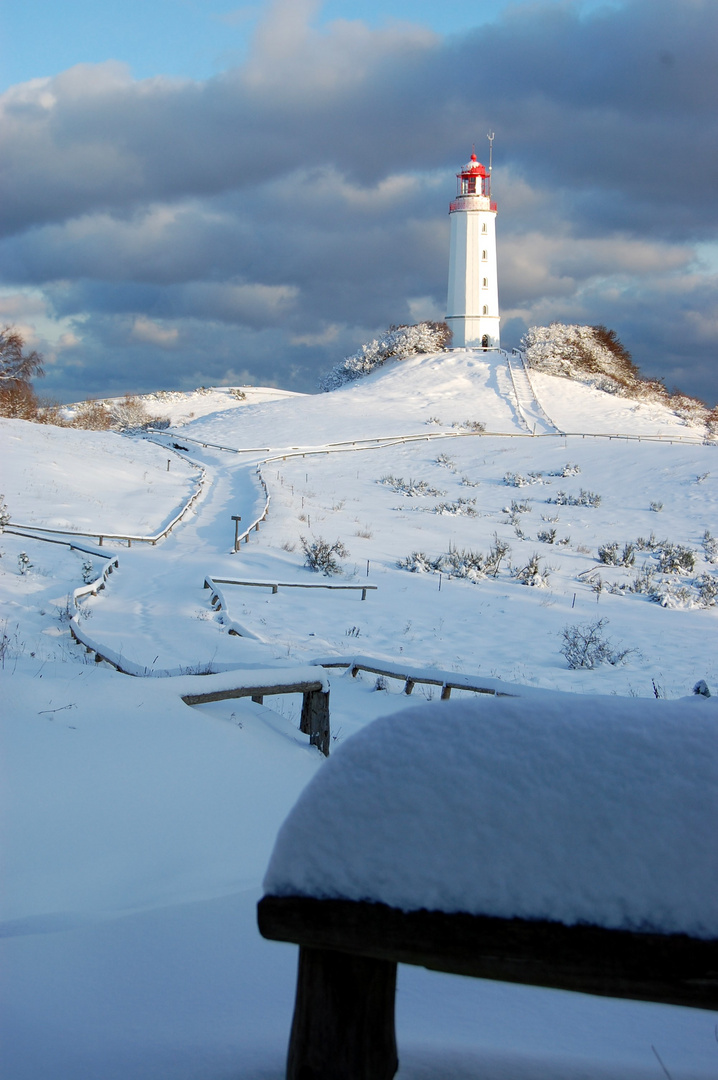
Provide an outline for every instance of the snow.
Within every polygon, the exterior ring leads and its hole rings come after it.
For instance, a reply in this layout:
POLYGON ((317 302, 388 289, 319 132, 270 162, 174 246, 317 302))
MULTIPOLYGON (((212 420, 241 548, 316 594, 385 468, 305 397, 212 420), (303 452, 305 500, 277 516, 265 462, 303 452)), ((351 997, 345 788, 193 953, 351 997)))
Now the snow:
POLYGON ((713 826, 718 817, 718 705, 699 696, 675 702, 553 695, 539 699, 490 698, 481 702, 429 703, 374 722, 343 745, 303 792, 279 834, 264 883, 267 893, 382 902, 406 910, 424 909, 599 925, 603 927, 718 937, 718 857, 713 826))
MULTIPOLYGON (((200 466, 206 470, 202 497, 157 546, 111 542, 91 553, 7 532, 0 537, 3 841, 0 989, 6 1032, 0 1069, 13 1080, 96 1078, 186 1080, 228 1075, 259 1080, 282 1076, 295 979, 296 950, 259 939, 253 910, 277 833, 306 784, 327 765, 298 729, 302 695, 278 695, 260 706, 245 698, 188 707, 176 690, 182 680, 230 679, 311 666, 319 659, 359 657, 404 675, 429 671, 521 693, 524 705, 558 690, 654 704, 654 690, 669 699, 683 698, 701 678, 718 690, 714 606, 663 608, 641 593, 610 593, 609 585, 630 584, 645 561, 657 574, 658 554, 646 549, 632 568, 599 564, 598 546, 655 535, 696 551, 696 574, 717 575, 703 532, 718 533, 717 448, 660 406, 644 407, 559 378, 531 373, 544 414, 577 436, 528 437, 503 359, 465 350, 395 362, 331 394, 300 396, 252 387, 241 402, 223 388, 170 401, 179 430, 151 440, 1 421, 2 490, 13 520, 87 531, 93 549, 100 531, 148 535, 169 524, 196 488, 200 466), (562 628, 601 619, 615 649, 634 648, 623 665, 570 671, 560 651, 562 628), (463 578, 438 572, 410 573, 396 562, 419 550, 433 560, 454 550, 489 552, 496 535, 512 549, 495 577, 463 578), (69 633, 73 591, 82 586, 88 557, 97 578, 111 555, 120 561, 101 592, 79 600, 79 631, 85 640, 160 678, 126 677, 97 662, 69 633), (376 481, 389 473, 447 491, 442 501, 476 496, 476 517, 411 512, 411 505, 435 506, 432 495, 403 499, 376 481), (376 584, 363 602, 360 592, 222 585, 222 611, 212 609, 206 576, 255 580, 376 584), (342 576, 328 580, 307 570, 298 536, 340 541, 349 549, 342 576), (271 495, 270 514, 234 555, 234 515, 253 523, 266 506, 258 465, 271 495), (514 575, 536 553, 549 573, 546 589, 525 588, 514 575), (602 495, 600 507, 549 505, 558 488, 575 495, 582 488, 602 495), (505 473, 542 472, 544 482, 516 490, 503 484, 505 473), (527 503, 518 538, 509 514, 512 497, 527 503), (492 434, 459 434, 452 424, 481 421, 492 434), (554 526, 566 547, 541 543, 537 534, 554 526), (569 461, 581 468, 575 476, 553 477, 569 461), (24 551, 33 566, 22 575, 17 559, 24 551), (676 434, 692 442, 651 441, 676 434)), ((611 1001, 401 969, 397 1008, 402 1080, 430 1076, 525 1080, 648 1080, 659 1074, 653 1044, 676 1080, 709 1080, 718 1058, 710 1013, 611 1001)), ((330 668, 332 756, 375 719, 409 711, 440 688, 418 684, 410 698, 392 678, 379 690, 375 674, 330 668)), ((695 576, 665 576, 697 598, 695 576)), ((697 715, 713 715, 712 700, 687 704, 697 715)), ((475 699, 468 690, 455 690, 448 707, 475 699)), ((682 776, 682 743, 670 771, 682 776)), ((502 703, 481 697, 482 714, 502 703)))
POLYGON ((170 521, 174 507, 178 511, 195 491, 198 470, 175 454, 149 442, 131 440, 116 433, 64 429, 17 420, 3 420, 0 430, 0 451, 3 461, 3 490, 13 523, 79 532, 91 530, 93 534, 154 532, 170 521), (157 514, 158 503, 163 506, 163 514, 157 514))

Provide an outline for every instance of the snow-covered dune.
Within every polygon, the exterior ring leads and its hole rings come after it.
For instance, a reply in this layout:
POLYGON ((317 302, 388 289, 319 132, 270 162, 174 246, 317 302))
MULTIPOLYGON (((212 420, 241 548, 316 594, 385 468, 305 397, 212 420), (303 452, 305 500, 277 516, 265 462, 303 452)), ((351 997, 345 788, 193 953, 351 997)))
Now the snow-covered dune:
MULTIPOLYGON (((715 640, 718 604, 718 461, 716 447, 657 405, 639 405, 554 376, 531 376, 539 405, 557 427, 577 434, 530 438, 504 358, 467 350, 391 362, 361 381, 327 394, 299 395, 248 387, 245 401, 222 389, 171 398, 174 432, 132 438, 0 420, 1 490, 13 519, 92 533, 155 532, 183 505, 205 469, 203 495, 167 538, 156 545, 110 545, 84 552, 7 532, 0 537, 0 674, 4 712, 0 723, 4 864, 0 991, 5 1035, 0 1071, 11 1080, 206 1080, 211 1077, 281 1078, 295 981, 295 951, 259 940, 253 908, 279 823, 323 760, 298 731, 300 696, 185 706, 172 678, 129 678, 99 663, 70 637, 68 597, 114 553, 120 562, 101 593, 81 600, 80 627, 85 641, 154 674, 301 665, 326 657, 372 656, 388 677, 330 669, 332 749, 377 719, 437 696, 437 687, 417 685, 411 698, 390 674, 433 668, 531 687, 636 698, 684 697, 700 678, 718 692, 715 640), (272 581, 315 587, 332 581, 306 568, 303 546, 320 538, 343 545, 341 583, 377 585, 362 602, 360 591, 271 587, 272 581), (606 646, 607 663, 570 669, 562 644, 591 627, 606 646), (269 492, 269 514, 234 554, 235 517, 245 529, 262 516, 267 500, 258 469, 269 492), (211 607, 207 575, 223 581, 221 611, 211 607), (485 423, 487 433, 455 437, 465 421, 485 423), (389 447, 331 447, 363 440, 393 440, 389 447), (640 435, 641 441, 602 438, 603 434, 640 435), (264 450, 231 453, 204 444, 264 450), (486 559, 501 548, 494 574, 486 559)), ((406 969, 397 1002, 402 1080, 577 1080, 653 1080, 658 1071, 653 1045, 676 1080, 713 1080, 718 1060, 711 1013, 496 985, 406 969)))

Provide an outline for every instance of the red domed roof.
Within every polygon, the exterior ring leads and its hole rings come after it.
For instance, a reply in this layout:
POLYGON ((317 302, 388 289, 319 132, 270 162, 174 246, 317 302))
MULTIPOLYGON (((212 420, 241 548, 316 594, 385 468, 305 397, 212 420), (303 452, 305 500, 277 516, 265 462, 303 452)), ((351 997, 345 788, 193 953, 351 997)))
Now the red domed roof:
POLYGON ((475 153, 472 153, 470 161, 462 168, 461 176, 477 176, 484 177, 487 175, 484 166, 478 161, 475 153))

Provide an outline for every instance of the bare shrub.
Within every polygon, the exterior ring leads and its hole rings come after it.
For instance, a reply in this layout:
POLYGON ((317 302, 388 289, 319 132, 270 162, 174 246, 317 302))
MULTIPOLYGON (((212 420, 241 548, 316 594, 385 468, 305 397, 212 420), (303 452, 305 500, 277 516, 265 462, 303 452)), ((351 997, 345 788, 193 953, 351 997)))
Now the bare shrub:
POLYGON ((566 659, 569 668, 574 669, 584 668, 591 669, 606 663, 615 666, 624 662, 630 653, 636 650, 631 649, 619 650, 603 635, 603 629, 607 624, 607 620, 600 619, 592 623, 564 627, 560 634, 563 644, 559 650, 566 659))
POLYGON ((305 557, 305 565, 315 572, 321 572, 326 576, 342 574, 343 570, 336 559, 349 557, 349 552, 340 540, 336 540, 332 545, 320 537, 310 541, 300 535, 300 541, 305 557))

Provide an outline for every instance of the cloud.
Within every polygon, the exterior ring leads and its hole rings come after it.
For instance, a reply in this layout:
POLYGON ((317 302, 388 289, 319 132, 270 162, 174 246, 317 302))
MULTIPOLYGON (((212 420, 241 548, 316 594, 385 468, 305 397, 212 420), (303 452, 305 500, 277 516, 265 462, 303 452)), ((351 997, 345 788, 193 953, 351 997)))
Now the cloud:
POLYGON ((81 64, 56 76, 13 87, 0 98, 3 173, 0 203, 0 262, 5 295, 29 298, 17 316, 32 327, 31 297, 39 332, 55 351, 56 390, 76 394, 82 377, 99 393, 109 370, 152 389, 192 378, 208 383, 240 364, 257 377, 311 390, 317 372, 387 325, 444 313, 448 252, 448 211, 456 169, 490 126, 497 132, 493 184, 499 207, 500 288, 505 327, 513 345, 527 322, 569 318, 614 325, 645 368, 656 374, 681 370, 706 395, 718 398, 718 375, 710 367, 718 341, 711 290, 718 210, 714 189, 718 180, 718 69, 711 54, 718 35, 718 5, 711 0, 633 0, 607 7, 548 2, 508 8, 498 21, 445 39, 420 26, 398 23, 374 29, 354 19, 318 26, 318 0, 275 0, 258 18, 249 55, 238 66, 204 82, 163 77, 136 81, 122 63, 81 64), (55 350, 61 334, 72 332, 78 341, 55 350))
POLYGON ((167 328, 144 316, 137 316, 132 327, 131 336, 134 340, 148 343, 165 348, 173 348, 179 340, 179 332, 177 328, 167 328))

